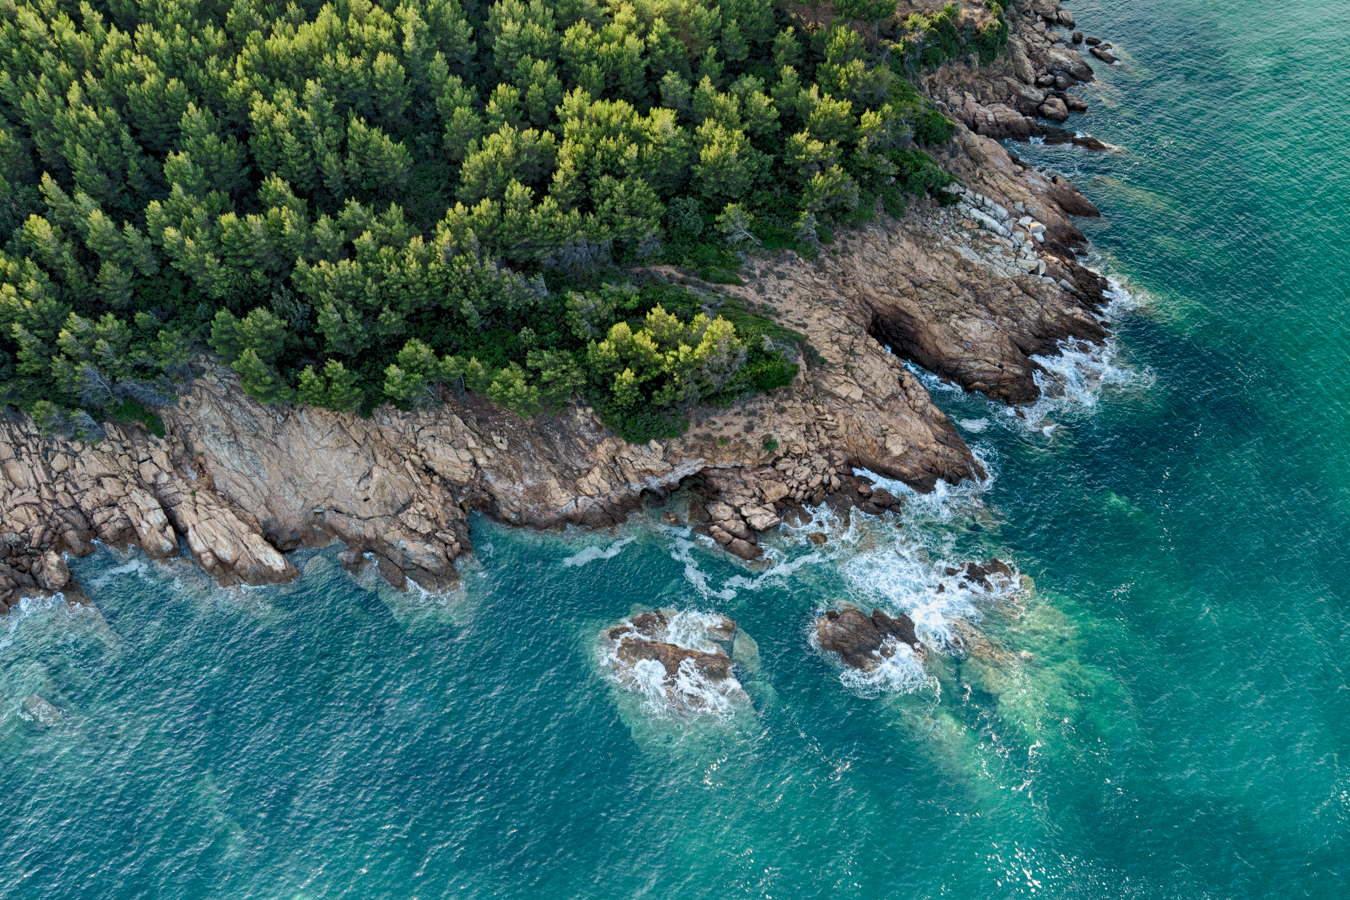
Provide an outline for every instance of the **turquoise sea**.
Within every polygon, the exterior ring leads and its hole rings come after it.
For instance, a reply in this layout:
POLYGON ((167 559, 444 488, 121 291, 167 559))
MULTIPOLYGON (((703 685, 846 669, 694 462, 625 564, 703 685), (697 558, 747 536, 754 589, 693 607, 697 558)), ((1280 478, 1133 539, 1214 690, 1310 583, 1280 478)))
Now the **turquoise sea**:
POLYGON ((1350 476, 1350 148, 1350 6, 1342 0, 1302 0, 1273 8, 1230 0, 1073 0, 1080 28, 1113 41, 1123 61, 1087 91, 1093 111, 1074 125, 1123 149, 1096 157, 1065 147, 1021 146, 1015 152, 1070 176, 1107 217, 1085 224, 1105 270, 1121 281, 1112 347, 1056 361, 1046 398, 1022 418, 928 378, 928 386, 990 467, 992 481, 910 500, 901 520, 823 521, 772 537, 773 569, 751 572, 647 512, 613 533, 533 534, 475 521, 478 559, 464 568, 466 589, 448 598, 401 596, 341 571, 334 550, 297 554, 304 578, 289 586, 226 592, 193 569, 105 551, 71 563, 106 622, 37 602, 0 624, 0 898, 1075 898, 1334 898, 1350 896, 1350 476), (727 613, 758 643, 758 661, 742 668, 753 707, 722 716, 672 717, 607 678, 596 638, 638 604, 727 613), (899 664, 870 679, 849 678, 810 645, 812 613, 845 601, 911 612, 936 648, 924 669, 899 664), (944 572, 949 563, 996 554, 1028 576, 1019 591, 967 591, 944 572), (23 699, 36 691, 63 713, 51 728, 21 716, 23 699))

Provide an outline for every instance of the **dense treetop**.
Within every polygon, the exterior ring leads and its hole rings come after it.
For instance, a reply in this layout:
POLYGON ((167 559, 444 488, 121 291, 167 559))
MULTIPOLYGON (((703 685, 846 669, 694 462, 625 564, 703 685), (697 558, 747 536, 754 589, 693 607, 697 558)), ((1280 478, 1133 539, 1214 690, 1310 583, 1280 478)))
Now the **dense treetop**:
POLYGON ((980 24, 963 23, 955 7, 897 23, 893 3, 840 0, 799 20, 768 0, 345 0, 321 4, 312 0, 0 0, 0 402, 32 409, 44 423, 92 430, 97 417, 127 415, 168 400, 202 344, 232 363, 248 392, 265 401, 302 401, 338 409, 428 403, 441 382, 475 390, 525 415, 580 393, 631 438, 678 430, 679 409, 785 383, 794 373, 797 336, 716 297, 622 274, 651 261, 693 265, 711 280, 729 280, 738 253, 760 245, 813 245, 827 225, 902 210, 901 192, 935 191, 950 181, 915 145, 946 141, 951 124, 926 106, 905 78, 919 67, 972 49, 988 59, 1007 37, 998 6, 980 24))

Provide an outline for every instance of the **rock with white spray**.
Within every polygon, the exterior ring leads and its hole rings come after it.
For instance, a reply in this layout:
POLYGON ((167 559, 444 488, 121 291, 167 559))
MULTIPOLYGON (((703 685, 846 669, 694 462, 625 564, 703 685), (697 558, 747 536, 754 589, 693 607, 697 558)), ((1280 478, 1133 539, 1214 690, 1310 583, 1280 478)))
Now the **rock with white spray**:
POLYGON ((665 713, 725 715, 750 706, 750 699, 735 674, 733 655, 739 646, 754 646, 742 639, 735 621, 717 614, 664 609, 639 613, 606 630, 601 637, 601 661, 611 678, 627 690, 645 694, 649 702, 665 713))
POLYGON ((836 654, 845 665, 866 672, 874 670, 882 661, 895 655, 901 644, 917 651, 921 648, 916 635, 913 621, 903 613, 894 618, 875 608, 870 618, 856 607, 848 606, 838 610, 830 610, 816 620, 816 637, 822 650, 836 654))

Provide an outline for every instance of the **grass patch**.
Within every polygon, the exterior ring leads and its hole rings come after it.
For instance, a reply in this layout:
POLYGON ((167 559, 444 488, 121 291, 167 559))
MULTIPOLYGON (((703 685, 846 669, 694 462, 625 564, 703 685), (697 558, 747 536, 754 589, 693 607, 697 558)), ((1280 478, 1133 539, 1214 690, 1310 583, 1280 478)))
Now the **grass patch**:
POLYGON ((111 421, 127 424, 138 423, 144 426, 148 432, 162 439, 166 434, 165 426, 161 417, 138 402, 130 399, 122 399, 108 406, 107 412, 111 421))

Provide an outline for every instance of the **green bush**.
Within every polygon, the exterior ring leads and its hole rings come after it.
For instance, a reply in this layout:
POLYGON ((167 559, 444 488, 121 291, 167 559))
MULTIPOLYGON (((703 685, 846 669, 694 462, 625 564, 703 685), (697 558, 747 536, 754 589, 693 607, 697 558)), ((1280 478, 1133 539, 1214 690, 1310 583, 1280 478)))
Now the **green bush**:
POLYGON ((1009 32, 1004 6, 994 0, 987 0, 986 8, 994 17, 977 26, 975 20, 965 21, 957 4, 949 3, 941 10, 932 14, 913 13, 902 24, 902 37, 893 47, 894 53, 892 67, 902 72, 914 67, 929 69, 935 68, 966 53, 976 52, 982 63, 987 64, 995 60, 1008 42, 1009 32))
POLYGON ((915 124, 914 139, 920 146, 929 147, 943 144, 952 139, 955 129, 954 123, 935 109, 928 108, 918 118, 915 124))
POLYGON ((681 416, 677 410, 656 408, 646 408, 631 411, 611 410, 599 410, 605 422, 612 427, 619 436, 630 443, 641 444, 655 439, 679 437, 688 429, 688 420, 681 416))
POLYGON ((781 357, 762 360, 752 365, 747 365, 745 370, 746 378, 755 390, 765 392, 791 384, 798 372, 798 366, 781 357))
POLYGON ((107 407, 108 416, 111 421, 129 423, 133 422, 142 424, 150 433, 162 439, 166 434, 165 426, 161 417, 134 400, 128 399, 123 399, 107 407))
POLYGON ((947 205, 955 202, 955 195, 942 189, 957 183, 957 179, 944 171, 927 153, 919 150, 895 150, 890 152, 889 157, 896 166, 897 170, 896 178, 897 186, 906 193, 920 196, 927 194, 947 205))
POLYGON ((898 219, 905 213, 905 205, 903 197, 898 189, 894 186, 888 185, 882 192, 881 197, 884 209, 887 214, 898 219))

